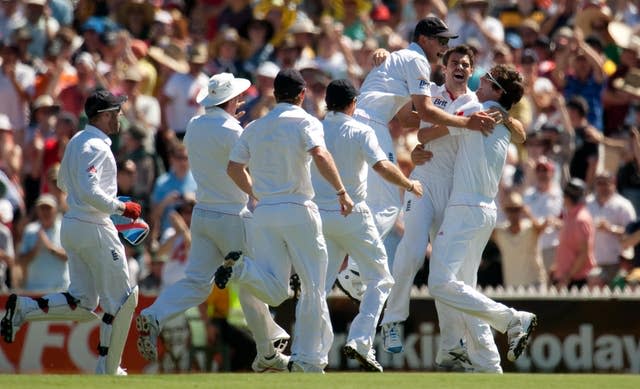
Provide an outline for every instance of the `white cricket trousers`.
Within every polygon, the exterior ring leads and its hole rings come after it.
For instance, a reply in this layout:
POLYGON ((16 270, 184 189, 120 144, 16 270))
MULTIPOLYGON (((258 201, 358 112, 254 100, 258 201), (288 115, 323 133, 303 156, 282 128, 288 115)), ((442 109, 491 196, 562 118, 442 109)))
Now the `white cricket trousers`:
POLYGON ((351 323, 347 340, 355 342, 357 350, 360 354, 367 355, 371 349, 376 331, 376 327, 385 301, 394 282, 389 271, 386 252, 374 223, 372 214, 364 201, 355 205, 352 213, 346 218, 337 211, 321 210, 322 226, 326 241, 329 261, 327 273, 326 289, 328 294, 334 284, 344 257, 348 253, 358 266, 361 280, 367 287, 360 303, 358 314, 351 323))
MULTIPOLYGON (((196 205, 193 211, 191 226, 192 242, 184 278, 164 289, 151 306, 145 309, 142 313, 152 315, 157 319, 161 327, 172 318, 192 307, 196 306, 205 301, 211 292, 215 270, 222 264, 224 258, 229 252, 241 250, 249 255, 250 250, 245 239, 245 221, 251 217, 251 213, 245 209, 240 215, 217 212, 200 208, 196 205)), ((287 332, 274 322, 267 305, 240 287, 239 298, 249 328, 255 340, 258 354, 264 356, 269 356, 274 354, 273 340, 288 336, 287 332)))
POLYGON ((477 206, 461 205, 452 202, 445 211, 444 220, 433 245, 428 284, 430 293, 436 300, 459 310, 476 318, 483 320, 500 332, 505 332, 509 323, 514 315, 514 310, 485 296, 474 288, 461 280, 459 276, 461 270, 465 265, 465 261, 477 259, 485 246, 495 225, 496 219, 496 212, 495 205, 491 203, 477 206))
POLYGON ((301 282, 301 293, 296 306, 293 342, 292 343, 292 360, 304 362, 323 368, 328 362, 328 353, 333 341, 333 333, 326 298, 325 285, 328 260, 326 244, 322 231, 322 222, 316 205, 310 201, 304 204, 288 203, 259 205, 254 212, 252 236, 255 255, 254 259, 246 258, 233 269, 240 272, 233 277, 234 281, 247 288, 256 296, 270 305, 278 306, 289 297, 289 279, 292 265, 296 270, 301 282))
MULTIPOLYGON (((70 279, 68 291, 72 296, 80 301, 79 306, 92 311, 100 304, 104 312, 115 315, 132 291, 125 252, 124 248, 118 237, 117 231, 110 219, 106 219, 102 222, 93 222, 66 216, 62 219, 61 230, 61 243, 67 253, 70 279)), ((66 301, 62 295, 57 294, 44 297, 50 300, 50 306, 67 305, 66 301)))

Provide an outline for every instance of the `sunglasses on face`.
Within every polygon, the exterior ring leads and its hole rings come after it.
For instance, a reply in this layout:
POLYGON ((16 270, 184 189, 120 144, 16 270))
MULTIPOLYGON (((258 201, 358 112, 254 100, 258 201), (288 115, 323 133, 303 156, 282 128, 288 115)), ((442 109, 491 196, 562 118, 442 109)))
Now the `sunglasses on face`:
POLYGON ((438 43, 443 46, 448 46, 449 40, 449 38, 441 37, 436 37, 433 39, 437 40, 438 43))
POLYGON ((493 84, 501 90, 506 94, 507 93, 506 91, 498 81, 492 76, 490 72, 487 72, 484 76, 484 78, 491 82, 493 84))

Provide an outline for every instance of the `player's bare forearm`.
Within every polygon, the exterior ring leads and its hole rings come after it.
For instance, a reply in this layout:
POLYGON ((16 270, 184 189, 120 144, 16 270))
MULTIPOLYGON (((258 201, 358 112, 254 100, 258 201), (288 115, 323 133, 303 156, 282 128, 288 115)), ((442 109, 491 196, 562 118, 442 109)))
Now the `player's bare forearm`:
POLYGON ((425 144, 431 141, 449 134, 449 129, 445 126, 439 125, 435 125, 435 126, 419 128, 417 136, 420 143, 425 144))
POLYGON ((408 179, 396 165, 391 162, 387 160, 382 160, 374 164, 372 168, 377 173, 387 181, 405 189, 410 187, 412 184, 411 180, 408 179))
POLYGON ((526 133, 523 124, 519 120, 509 116, 505 119, 503 119, 503 123, 509 130, 511 134, 511 139, 513 143, 521 144, 525 142, 526 138, 526 133))
POLYGON ((232 161, 229 161, 227 168, 227 173, 229 176, 239 188, 253 198, 256 198, 253 192, 252 182, 251 177, 248 172, 245 164, 240 163, 232 161))
POLYGON ((447 126, 466 128, 468 124, 469 118, 462 116, 457 116, 450 114, 439 108, 433 105, 429 96, 412 95, 412 101, 415 108, 420 119, 424 121, 447 126))
POLYGON ((413 110, 413 105, 410 103, 402 107, 398 112, 396 116, 400 123, 403 128, 418 128, 420 124, 420 119, 417 112, 413 110))
POLYGON ((345 188, 344 186, 332 156, 328 150, 323 147, 318 146, 310 150, 310 153, 320 173, 334 188, 338 192, 345 188))

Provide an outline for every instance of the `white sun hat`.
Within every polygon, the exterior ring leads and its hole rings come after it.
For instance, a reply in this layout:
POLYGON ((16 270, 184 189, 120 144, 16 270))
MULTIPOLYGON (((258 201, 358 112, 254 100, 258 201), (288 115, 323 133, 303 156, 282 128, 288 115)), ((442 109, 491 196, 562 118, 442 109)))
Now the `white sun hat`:
POLYGON ((199 92, 196 98, 198 103, 207 107, 216 106, 228 101, 245 91, 250 87, 251 83, 249 80, 242 78, 235 78, 233 74, 229 73, 221 73, 212 76, 209 80, 207 89, 199 92))

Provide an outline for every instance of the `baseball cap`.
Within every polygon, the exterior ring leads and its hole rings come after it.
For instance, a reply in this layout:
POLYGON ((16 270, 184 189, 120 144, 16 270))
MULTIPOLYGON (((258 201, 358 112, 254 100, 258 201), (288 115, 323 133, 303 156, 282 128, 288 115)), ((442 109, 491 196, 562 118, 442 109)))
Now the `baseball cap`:
POLYGON ((294 69, 284 69, 278 73, 274 81, 274 95, 281 99, 295 98, 306 86, 306 83, 300 72, 294 69))
POLYGON ((358 95, 358 91, 348 79, 338 79, 329 83, 326 90, 325 101, 329 110, 338 110, 342 109, 352 102, 354 98, 358 95))
POLYGON ((119 110, 122 104, 127 100, 127 96, 114 96, 112 93, 105 89, 96 89, 87 99, 85 102, 84 109, 88 118, 91 118, 95 116, 99 113, 108 111, 119 110))
POLYGON ((456 38, 459 36, 452 32, 450 32, 448 27, 444 21, 437 17, 431 16, 419 21, 415 28, 414 33, 414 37, 421 35, 432 37, 456 38))

